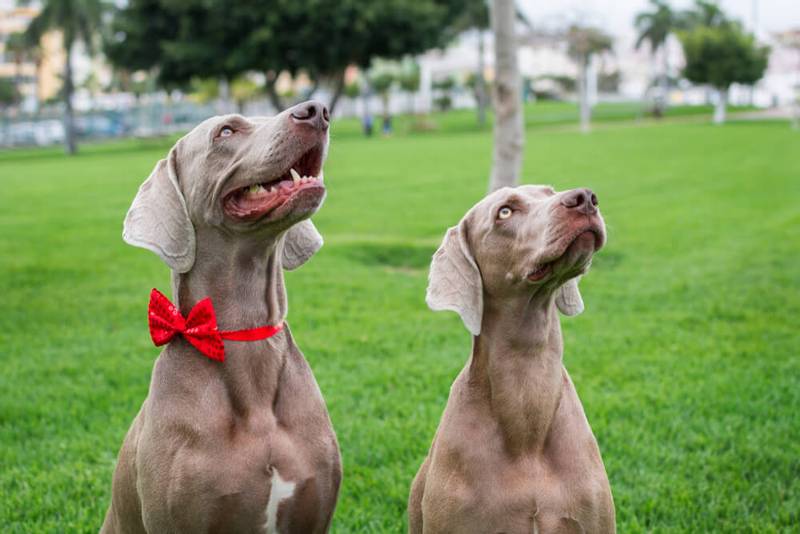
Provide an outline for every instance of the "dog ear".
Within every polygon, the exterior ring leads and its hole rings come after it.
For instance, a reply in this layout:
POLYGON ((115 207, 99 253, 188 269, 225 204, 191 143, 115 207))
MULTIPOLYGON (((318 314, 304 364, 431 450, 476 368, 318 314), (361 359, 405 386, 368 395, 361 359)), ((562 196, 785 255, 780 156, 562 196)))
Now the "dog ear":
POLYGON ((431 265, 425 303, 434 311, 451 310, 458 313, 469 332, 475 336, 480 335, 483 310, 483 290, 481 276, 466 239, 465 223, 463 221, 457 226, 449 229, 441 245, 434 255, 431 265))
POLYGON ((171 268, 180 273, 188 272, 193 266, 195 259, 195 231, 188 214, 186 203, 178 183, 175 164, 176 152, 174 147, 165 159, 160 160, 148 178, 141 186, 128 211, 124 222, 123 239, 128 244, 147 249, 155 253, 171 268))
POLYGON ((310 220, 306 219, 294 225, 286 231, 283 242, 282 263, 283 267, 288 270, 294 270, 302 265, 322 247, 323 243, 323 239, 321 235, 310 220))
POLYGON ((558 308, 561 313, 567 316, 574 316, 584 312, 584 304, 578 286, 580 276, 577 276, 564 283, 557 293, 555 301, 558 308))

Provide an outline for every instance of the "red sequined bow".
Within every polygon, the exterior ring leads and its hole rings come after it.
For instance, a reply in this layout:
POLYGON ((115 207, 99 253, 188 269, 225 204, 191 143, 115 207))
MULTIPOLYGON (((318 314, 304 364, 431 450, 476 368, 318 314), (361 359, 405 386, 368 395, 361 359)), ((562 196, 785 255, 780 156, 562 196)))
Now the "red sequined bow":
POLYGON ((193 307, 187 318, 183 317, 178 309, 158 290, 152 289, 150 297, 148 316, 149 327, 152 340, 156 346, 161 346, 171 341, 176 335, 180 334, 190 343, 208 358, 222 362, 225 358, 224 339, 239 341, 251 341, 267 339, 282 330, 283 324, 276 326, 265 326, 248 329, 231 331, 218 331, 214 310, 210 298, 204 298, 193 307))

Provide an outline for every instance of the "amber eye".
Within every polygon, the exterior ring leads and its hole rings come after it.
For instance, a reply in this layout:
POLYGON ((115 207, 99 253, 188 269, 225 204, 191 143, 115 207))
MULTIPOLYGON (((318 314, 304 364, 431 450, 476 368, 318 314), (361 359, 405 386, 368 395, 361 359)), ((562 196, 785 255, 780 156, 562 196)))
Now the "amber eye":
POLYGON ((224 126, 220 131, 218 135, 220 137, 228 137, 232 135, 233 135, 234 131, 231 127, 227 126, 224 126))
POLYGON ((504 207, 501 207, 498 213, 498 218, 501 219, 507 219, 512 215, 513 211, 510 207, 506 206, 502 206, 504 207))

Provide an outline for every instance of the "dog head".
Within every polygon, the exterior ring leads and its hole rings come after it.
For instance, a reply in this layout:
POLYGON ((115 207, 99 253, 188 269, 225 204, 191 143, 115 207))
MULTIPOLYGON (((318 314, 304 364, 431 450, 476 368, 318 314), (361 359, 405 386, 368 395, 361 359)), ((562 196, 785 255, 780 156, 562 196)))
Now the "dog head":
POLYGON ((178 141, 141 186, 125 218, 123 238, 127 243, 154 251, 175 271, 182 273, 190 271, 195 262, 197 232, 202 229, 220 232, 231 238, 252 239, 279 238, 285 234, 282 249, 283 266, 291 270, 301 265, 322 246, 322 238, 308 218, 318 210, 326 196, 322 168, 327 153, 329 117, 327 109, 320 103, 309 101, 295 106, 273 117, 246 118, 239 115, 218 116, 206 120, 178 141))
POLYGON ((481 330, 484 296, 500 299, 525 295, 548 302, 552 299, 560 311, 567 315, 575 315, 583 311, 583 303, 578 288, 578 280, 589 268, 593 254, 603 246, 606 239, 605 226, 599 210, 596 194, 586 188, 559 192, 545 186, 522 186, 515 188, 504 188, 490 194, 468 211, 458 225, 449 229, 432 262, 426 300, 431 309, 457 311, 471 334, 478 335, 481 330))

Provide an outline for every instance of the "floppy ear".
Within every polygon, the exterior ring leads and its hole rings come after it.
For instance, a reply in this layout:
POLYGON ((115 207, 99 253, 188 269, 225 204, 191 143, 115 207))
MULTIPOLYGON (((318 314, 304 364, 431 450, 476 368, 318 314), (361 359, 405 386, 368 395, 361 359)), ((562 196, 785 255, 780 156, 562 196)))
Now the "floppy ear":
POLYGON ((282 257, 282 264, 285 269, 290 270, 294 270, 302 265, 322 247, 323 243, 323 239, 321 235, 310 220, 306 219, 296 224, 287 230, 284 237, 282 257))
POLYGON ((125 218, 123 232, 123 240, 128 244, 150 250, 158 255, 171 268, 180 273, 188 272, 193 266, 195 259, 195 231, 189 217, 185 201, 178 185, 175 162, 175 149, 173 148, 165 159, 160 160, 148 178, 141 186, 125 218))
POLYGON ((480 334, 483 310, 483 289, 479 270, 467 243, 463 221, 457 226, 449 229, 441 245, 434 255, 430 270, 426 299, 428 305, 433 311, 450 310, 458 313, 470 333, 476 336, 480 334))
POLYGON ((558 291, 555 301, 558 308, 562 314, 569 316, 574 316, 583 312, 584 308, 584 304, 578 288, 578 283, 581 276, 577 276, 564 283, 558 291))

